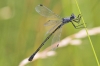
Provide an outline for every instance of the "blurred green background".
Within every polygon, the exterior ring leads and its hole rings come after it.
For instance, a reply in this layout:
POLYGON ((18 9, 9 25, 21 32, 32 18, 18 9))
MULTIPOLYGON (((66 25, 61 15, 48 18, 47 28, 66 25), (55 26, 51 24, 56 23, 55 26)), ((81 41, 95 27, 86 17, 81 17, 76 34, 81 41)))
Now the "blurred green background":
MULTIPOLYGON (((41 43, 46 37, 45 36, 46 30, 44 26, 43 26, 46 21, 46 18, 40 15, 35 11, 35 7, 40 4, 43 4, 54 12, 58 14, 63 17, 69 16, 73 13, 76 15, 80 14, 79 13, 77 6, 74 0, 0 0, 0 66, 18 66, 21 61, 26 58, 30 56, 38 47, 41 43)), ((57 54, 56 56, 48 57, 49 58, 35 60, 35 61, 28 64, 25 66, 97 66, 97 63, 94 56, 90 43, 87 37, 82 39, 82 44, 78 46, 70 45, 60 48, 56 50, 57 54)), ((78 0, 78 3, 82 13, 84 19, 87 24, 88 29, 89 28, 92 28, 100 26, 100 0, 78 0)), ((81 30, 82 29, 76 29, 69 23, 70 24, 66 24, 63 28, 63 30, 61 38, 62 39, 77 32, 81 30)), ((100 60, 100 34, 96 34, 98 35, 91 36, 91 39, 97 55, 99 62, 100 60)), ((46 47, 50 46, 51 41, 52 37, 46 44, 40 51, 44 50, 46 47)))

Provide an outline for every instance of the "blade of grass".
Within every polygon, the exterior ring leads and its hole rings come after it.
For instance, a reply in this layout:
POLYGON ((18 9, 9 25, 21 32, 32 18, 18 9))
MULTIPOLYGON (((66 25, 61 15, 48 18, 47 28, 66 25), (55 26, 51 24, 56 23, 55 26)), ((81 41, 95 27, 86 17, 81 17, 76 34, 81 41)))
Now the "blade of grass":
MULTIPOLYGON (((92 48, 96 61, 98 65, 99 66, 100 66, 97 56, 95 50, 93 46, 93 44, 89 35, 88 32, 87 28, 85 28, 87 35, 92 48)), ((77 0, 75 0, 76 4, 80 14, 81 14, 81 13, 77 0)), ((83 22, 85 27, 86 27, 86 25, 82 16, 82 22, 83 22)))

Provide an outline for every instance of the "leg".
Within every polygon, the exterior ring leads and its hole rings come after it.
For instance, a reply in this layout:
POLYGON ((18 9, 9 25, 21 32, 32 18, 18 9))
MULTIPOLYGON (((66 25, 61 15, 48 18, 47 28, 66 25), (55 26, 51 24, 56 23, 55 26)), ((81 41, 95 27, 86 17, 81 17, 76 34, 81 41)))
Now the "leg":
POLYGON ((82 28, 86 28, 84 27, 79 27, 84 24, 77 25, 77 26, 72 22, 71 22, 73 26, 77 29, 82 28))
POLYGON ((80 14, 79 14, 76 19, 73 20, 74 22, 79 23, 81 18, 80 14))

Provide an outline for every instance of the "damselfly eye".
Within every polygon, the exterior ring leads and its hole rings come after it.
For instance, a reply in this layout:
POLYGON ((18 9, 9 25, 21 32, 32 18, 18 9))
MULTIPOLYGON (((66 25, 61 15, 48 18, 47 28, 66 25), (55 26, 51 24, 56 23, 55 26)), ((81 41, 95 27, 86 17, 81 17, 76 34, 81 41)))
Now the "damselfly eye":
POLYGON ((75 15, 72 13, 70 19, 72 19, 70 20, 75 19, 75 15))

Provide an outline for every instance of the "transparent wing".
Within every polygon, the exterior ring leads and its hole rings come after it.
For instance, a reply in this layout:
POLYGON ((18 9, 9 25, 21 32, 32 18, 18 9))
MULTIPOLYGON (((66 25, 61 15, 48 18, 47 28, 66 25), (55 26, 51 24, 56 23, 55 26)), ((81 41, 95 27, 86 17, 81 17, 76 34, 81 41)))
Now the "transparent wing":
POLYGON ((37 6, 36 5, 35 10, 41 15, 47 17, 57 18, 60 19, 60 16, 59 16, 46 7, 41 4, 37 6))
POLYGON ((52 33, 62 22, 60 20, 56 25, 49 30, 48 30, 46 34, 52 33))
POLYGON ((49 20, 43 25, 46 26, 56 25, 56 24, 61 22, 61 20, 49 20))
POLYGON ((53 36, 52 43, 51 42, 52 50, 55 50, 59 46, 59 41, 60 41, 61 32, 62 32, 62 27, 58 29, 57 31, 55 32, 54 37, 53 36), (57 42, 57 43, 56 42, 57 42), (56 44, 55 44, 56 43, 56 44), (53 45, 54 44, 54 45, 53 45))

